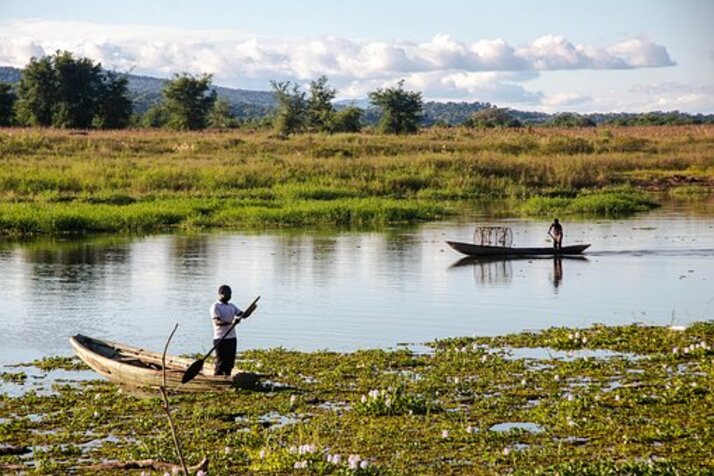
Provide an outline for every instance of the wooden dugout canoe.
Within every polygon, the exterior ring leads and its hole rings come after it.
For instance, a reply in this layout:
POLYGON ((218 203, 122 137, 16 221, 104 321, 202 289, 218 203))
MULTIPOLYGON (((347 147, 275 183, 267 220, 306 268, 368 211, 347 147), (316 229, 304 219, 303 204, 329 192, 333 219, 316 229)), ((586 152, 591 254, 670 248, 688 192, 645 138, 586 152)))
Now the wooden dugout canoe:
MULTIPOLYGON (((76 355, 94 370, 114 382, 132 387, 144 387, 157 388, 162 385, 162 354, 119 343, 97 339, 79 334, 69 338, 76 355)), ((232 376, 216 376, 208 366, 192 380, 185 384, 181 384, 181 379, 185 370, 189 367, 193 360, 170 355, 166 355, 166 389, 183 392, 219 391, 237 388, 252 388, 264 375, 256 373, 234 370, 232 376)))
POLYGON ((560 255, 576 255, 580 254, 588 248, 590 244, 563 246, 560 250, 556 251, 553 247, 540 247, 520 248, 514 247, 484 246, 461 242, 446 241, 447 244, 457 251, 469 256, 515 256, 560 255))

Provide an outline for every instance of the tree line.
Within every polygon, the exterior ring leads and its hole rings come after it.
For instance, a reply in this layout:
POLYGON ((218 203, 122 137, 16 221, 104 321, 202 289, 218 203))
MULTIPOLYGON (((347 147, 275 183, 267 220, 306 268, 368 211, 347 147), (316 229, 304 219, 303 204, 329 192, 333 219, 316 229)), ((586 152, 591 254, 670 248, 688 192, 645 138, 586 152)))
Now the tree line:
MULTIPOLYGON (((103 69, 101 65, 88 58, 76 58, 68 51, 58 51, 53 55, 31 59, 24 69, 16 91, 7 83, 0 83, 0 126, 31 126, 82 129, 119 129, 131 126, 166 127, 182 130, 199 130, 207 128, 231 128, 239 125, 227 100, 218 98, 212 82, 212 75, 175 74, 163 87, 161 102, 150 107, 140 118, 133 114, 132 103, 129 97, 127 75, 103 69)), ((302 132, 358 132, 361 128, 362 109, 352 106, 337 110, 333 104, 337 91, 329 86, 327 77, 323 76, 310 83, 309 93, 301 90, 298 84, 290 82, 270 82, 277 104, 276 113, 267 122, 283 137, 302 132)), ((416 133, 423 118, 421 92, 405 91, 402 80, 397 86, 374 91, 369 94, 370 100, 381 113, 378 128, 381 132, 393 134, 416 133)))
POLYGON ((256 119, 238 119, 227 100, 217 95, 211 75, 177 74, 164 83, 159 100, 141 115, 134 111, 128 88, 128 74, 106 70, 89 58, 78 58, 66 51, 58 51, 53 55, 31 59, 24 69, 15 89, 8 83, 0 82, 0 126, 38 126, 42 127, 116 129, 131 127, 164 127, 185 130, 212 128, 226 129, 247 125, 257 128, 272 128, 282 137, 304 132, 336 133, 360 131, 365 123, 372 124, 381 132, 392 134, 410 134, 425 126, 450 127, 456 124, 473 128, 514 128, 530 125, 564 127, 593 127, 597 125, 670 125, 714 123, 714 116, 661 111, 638 114, 590 114, 562 113, 553 115, 500 108, 487 103, 429 103, 426 108, 420 92, 405 90, 403 80, 395 86, 369 92, 370 108, 366 110, 353 106, 338 108, 333 104, 337 93, 324 76, 310 82, 308 91, 303 91, 297 83, 271 81, 271 87, 277 106, 273 112, 256 119))

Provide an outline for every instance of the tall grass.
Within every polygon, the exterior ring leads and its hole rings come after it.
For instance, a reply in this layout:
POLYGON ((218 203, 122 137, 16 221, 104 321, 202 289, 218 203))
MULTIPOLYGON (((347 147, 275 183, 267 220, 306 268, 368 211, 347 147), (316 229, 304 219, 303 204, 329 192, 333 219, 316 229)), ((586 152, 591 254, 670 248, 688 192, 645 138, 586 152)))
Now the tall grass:
POLYGON ((570 215, 601 216, 622 216, 651 209, 657 205, 648 195, 642 192, 627 188, 617 188, 593 192, 585 190, 573 197, 535 197, 527 200, 520 210, 525 214, 533 216, 570 215))
POLYGON ((627 213, 645 208, 644 201, 594 193, 609 187, 630 185, 632 190, 667 189, 685 182, 711 191, 714 180, 714 126, 566 130, 474 131, 459 129, 433 129, 408 138, 367 134, 303 135, 283 141, 261 132, 193 133, 140 131, 94 132, 82 137, 56 130, 16 129, 0 130, 0 233, 42 233, 135 230, 148 231, 163 227, 336 225, 430 220, 450 214, 452 202, 474 203, 478 200, 520 200, 527 214, 566 207, 570 213, 607 214, 627 213))

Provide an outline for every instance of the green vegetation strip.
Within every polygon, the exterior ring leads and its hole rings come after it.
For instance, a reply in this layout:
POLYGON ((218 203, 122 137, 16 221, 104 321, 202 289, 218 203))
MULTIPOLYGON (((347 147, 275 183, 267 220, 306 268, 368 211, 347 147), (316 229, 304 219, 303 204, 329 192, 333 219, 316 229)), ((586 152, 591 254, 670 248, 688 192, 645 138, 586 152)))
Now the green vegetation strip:
POLYGON ((169 229, 299 226, 355 226, 436 220, 483 202, 499 203, 505 213, 613 216, 635 213, 656 206, 648 194, 650 190, 669 190, 674 197, 704 198, 714 187, 714 126, 598 129, 538 129, 522 131, 476 131, 465 129, 435 129, 407 137, 367 134, 303 135, 283 141, 263 132, 195 133, 131 131, 90 133, 82 137, 56 130, 0 129, 0 234, 13 235, 112 232, 147 232, 169 229))
MULTIPOLYGON (((483 337, 444 339, 429 344, 431 351, 422 355, 406 350, 367 350, 350 353, 318 352, 304 353, 282 349, 246 351, 241 356, 243 367, 273 374, 276 384, 262 390, 175 396, 171 399, 185 454, 191 465, 209 456, 211 474, 427 474, 594 474, 712 474, 714 467, 711 451, 714 441, 714 322, 708 321, 682 328, 633 326, 578 329, 559 328, 492 338, 483 337), (542 347, 570 353, 548 358, 516 357, 542 347)), ((0 396, 0 439, 8 445, 32 446, 31 456, 0 455, 0 465, 22 465, 41 474, 66 474, 100 462, 151 459, 177 463, 168 426, 157 396, 137 399, 109 382, 99 380, 55 385, 55 395, 38 395, 31 390, 19 397, 0 396)), ((69 362, 54 358, 43 363, 66 367, 69 362)), ((22 379, 11 375, 7 379, 22 387, 22 379)))

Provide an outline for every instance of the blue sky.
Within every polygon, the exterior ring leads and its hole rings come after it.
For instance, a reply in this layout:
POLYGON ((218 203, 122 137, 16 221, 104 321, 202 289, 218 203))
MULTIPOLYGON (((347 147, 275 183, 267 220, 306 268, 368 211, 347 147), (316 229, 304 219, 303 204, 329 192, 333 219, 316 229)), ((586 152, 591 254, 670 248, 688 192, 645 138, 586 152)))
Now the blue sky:
POLYGON ((218 85, 267 90, 271 79, 298 81, 301 85, 325 73, 341 98, 361 98, 374 89, 404 79, 408 88, 422 91, 429 100, 488 101, 497 105, 532 110, 589 112, 669 110, 714 113, 714 0, 546 1, 432 1, 414 0, 341 2, 333 1, 172 1, 0 0, 0 65, 24 66, 31 56, 66 49, 101 62, 106 67, 163 77, 179 72, 212 73, 218 85))

